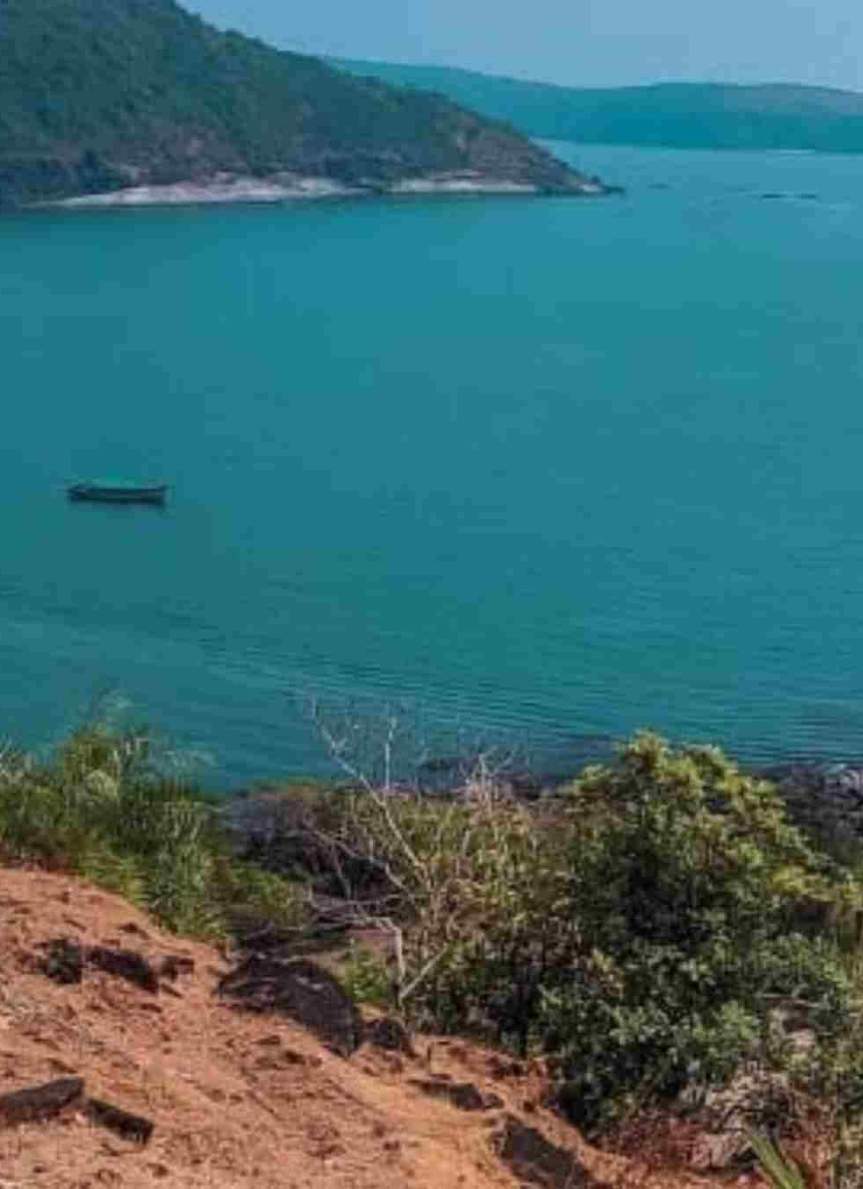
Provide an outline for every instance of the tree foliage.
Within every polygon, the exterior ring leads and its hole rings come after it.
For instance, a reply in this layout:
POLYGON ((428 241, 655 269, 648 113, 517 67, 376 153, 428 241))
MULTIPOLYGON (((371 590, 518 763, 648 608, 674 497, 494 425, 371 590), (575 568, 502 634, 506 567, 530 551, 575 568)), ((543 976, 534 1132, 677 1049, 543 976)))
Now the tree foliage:
POLYGON ((624 749, 614 767, 588 770, 571 791, 573 910, 579 921, 586 958, 576 971, 549 989, 545 1006, 553 1049, 559 1053, 569 1081, 570 1098, 588 1118, 620 1094, 674 1094, 690 1081, 708 1083, 728 1077, 744 1060, 767 1055, 771 1034, 771 1013, 784 1002, 806 1003, 809 1024, 826 1045, 843 1032, 852 1017, 852 989, 838 943, 841 924, 858 911, 859 889, 812 850, 788 820, 773 787, 741 772, 715 749, 690 748, 677 751, 656 736, 642 735, 624 749))
POLYGON ((482 779, 446 799, 364 788, 340 794, 338 821, 320 819, 319 836, 331 840, 333 867, 361 916, 389 921, 399 938, 394 984, 401 1009, 423 1026, 471 1034, 550 1057, 563 1085, 561 1102, 581 1125, 593 1126, 642 1101, 676 1094, 686 1085, 720 1083, 747 1061, 783 1062, 791 1057, 777 1021, 783 1005, 804 1006, 819 1062, 840 1049, 856 1018, 852 983, 841 944, 845 925, 859 916, 860 898, 856 883, 815 852, 789 821, 772 787, 743 773, 713 748, 673 748, 653 735, 641 735, 622 749, 614 765, 589 769, 559 798, 533 806, 520 803, 482 779))
POLYGON ((616 144, 718 149, 804 150, 863 153, 863 98, 858 91, 791 84, 664 83, 632 87, 582 88, 494 76, 449 67, 354 61, 341 64, 356 74, 370 74, 392 84, 433 91, 495 119, 508 121, 532 137, 585 144, 616 144))

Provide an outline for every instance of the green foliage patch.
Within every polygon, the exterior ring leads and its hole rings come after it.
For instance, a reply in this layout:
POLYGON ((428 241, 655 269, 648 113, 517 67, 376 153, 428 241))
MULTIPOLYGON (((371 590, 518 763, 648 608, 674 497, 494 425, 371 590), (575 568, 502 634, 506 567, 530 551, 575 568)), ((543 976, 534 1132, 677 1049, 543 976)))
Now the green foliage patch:
POLYGON ((253 865, 241 863, 232 854, 214 805, 193 789, 160 772, 148 736, 136 732, 118 733, 100 725, 78 730, 47 763, 37 763, 22 754, 6 751, 0 763, 0 855, 6 861, 30 863, 78 874, 143 906, 169 928, 188 935, 219 937, 256 921, 298 924, 303 914, 298 893, 288 882, 253 865))
MULTIPOLYGON (((367 917, 376 913, 399 930, 391 968, 397 1008, 421 1027, 470 1035, 551 1058, 561 1083, 561 1104, 578 1124, 594 1129, 643 1104, 674 1097, 686 1087, 721 1085, 744 1065, 790 1069, 801 1085, 820 1086, 850 1103, 863 1084, 854 955, 847 944, 861 913, 860 886, 851 875, 818 853, 789 821, 773 787, 746 774, 712 748, 673 748, 655 735, 640 735, 622 749, 614 765, 589 769, 562 796, 537 805, 522 804, 482 780, 446 798, 364 788, 303 802, 311 836, 328 839, 333 871, 367 917), (803 1011, 812 1044, 796 1054, 780 1021, 790 1010, 803 1011)), ((320 875, 327 853, 317 851, 320 875)), ((301 821, 293 811, 293 838, 301 821)))
POLYGON ((438 93, 495 119, 506 120, 533 137, 579 143, 619 144, 718 149, 802 150, 863 153, 863 98, 857 91, 793 84, 740 85, 715 83, 664 83, 634 87, 580 88, 495 76, 448 67, 355 61, 345 61, 342 67, 360 76, 373 76, 389 83, 438 93))

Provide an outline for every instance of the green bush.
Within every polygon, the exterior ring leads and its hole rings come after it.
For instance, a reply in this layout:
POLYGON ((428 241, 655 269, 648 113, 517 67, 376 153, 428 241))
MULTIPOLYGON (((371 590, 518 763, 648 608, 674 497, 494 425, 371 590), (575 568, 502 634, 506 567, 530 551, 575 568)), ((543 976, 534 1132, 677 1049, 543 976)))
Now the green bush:
POLYGON ((47 763, 38 764, 19 754, 7 754, 0 768, 0 854, 6 859, 74 872, 145 907, 170 928, 190 935, 218 937, 254 919, 300 922, 303 913, 297 892, 289 883, 233 858, 213 803, 161 772, 146 734, 135 732, 120 733, 95 725, 76 732, 47 763))
POLYGON ((367 1004, 384 1009, 392 1007, 393 991, 392 974, 385 960, 377 953, 367 947, 352 944, 348 954, 339 967, 340 978, 347 992, 359 1003, 367 1004))
POLYGON ((535 813, 487 788, 449 798, 360 790, 332 794, 339 804, 337 833, 329 835, 343 890, 356 902, 360 917, 380 920, 393 936, 396 1005, 409 1012, 418 1025, 450 1032, 464 1032, 526 1049, 529 1042, 529 1023, 538 1011, 540 990, 546 970, 562 960, 574 941, 571 920, 557 911, 565 904, 568 878, 561 833, 538 827, 535 813))
MULTIPOLYGON (((722 1083, 745 1061, 788 1063, 793 1055, 777 1034, 778 1009, 802 1002, 817 1045, 806 1061, 823 1069, 838 1058, 856 1019, 852 979, 840 942, 845 921, 860 912, 858 885, 814 851, 788 820, 773 787, 745 775, 713 748, 673 748, 656 736, 641 735, 623 749, 614 765, 587 770, 563 797, 531 808, 485 786, 445 799, 364 790, 343 795, 334 845, 378 872, 377 901, 401 930, 400 1006, 424 1027, 471 1034, 551 1056, 563 1083, 562 1102, 581 1125, 593 1128, 643 1101, 677 1094, 685 1085, 722 1083)), ((845 1081, 856 1078, 856 1056, 845 1081)))
POLYGON ((583 951, 575 967, 545 989, 543 1042, 559 1055, 568 1080, 569 1102, 579 1102, 580 1122, 593 1123, 622 1099, 674 1094, 693 1081, 708 1084, 724 1080, 745 1060, 769 1055, 771 1013, 785 1001, 805 1002, 810 1026, 825 1045, 848 1028, 854 1006, 850 979, 829 925, 857 904, 858 891, 812 851, 798 831, 788 823, 782 803, 770 786, 745 775, 714 749, 673 749, 655 736, 641 735, 625 748, 614 766, 589 770, 571 790, 572 910, 578 921, 583 951))

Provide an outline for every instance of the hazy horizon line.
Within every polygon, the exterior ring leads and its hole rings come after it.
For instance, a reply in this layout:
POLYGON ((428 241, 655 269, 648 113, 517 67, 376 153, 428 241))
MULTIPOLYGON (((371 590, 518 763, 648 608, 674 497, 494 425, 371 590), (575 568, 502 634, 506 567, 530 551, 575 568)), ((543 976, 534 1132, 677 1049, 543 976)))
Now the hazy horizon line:
POLYGON ((456 65, 445 62, 427 62, 414 60, 319 53, 282 46, 285 50, 329 62, 394 66, 425 70, 447 70, 455 73, 470 74, 511 82, 540 85, 562 90, 594 91, 639 90, 673 86, 686 87, 710 86, 746 89, 788 88, 844 94, 863 95, 863 89, 838 86, 834 84, 805 82, 789 79, 765 79, 758 81, 743 82, 729 79, 700 77, 696 79, 667 77, 641 82, 589 84, 569 83, 527 75, 521 75, 479 67, 456 65))

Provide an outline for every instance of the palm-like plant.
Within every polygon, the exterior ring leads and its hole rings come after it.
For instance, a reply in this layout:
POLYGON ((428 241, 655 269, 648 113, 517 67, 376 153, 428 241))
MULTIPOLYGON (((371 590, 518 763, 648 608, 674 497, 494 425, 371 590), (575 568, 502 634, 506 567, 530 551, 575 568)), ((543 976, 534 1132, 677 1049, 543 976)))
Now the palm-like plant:
POLYGON ((806 1180, 796 1163, 780 1150, 778 1146, 762 1135, 750 1133, 750 1141, 759 1163, 759 1170, 774 1189, 808 1189, 806 1180))

